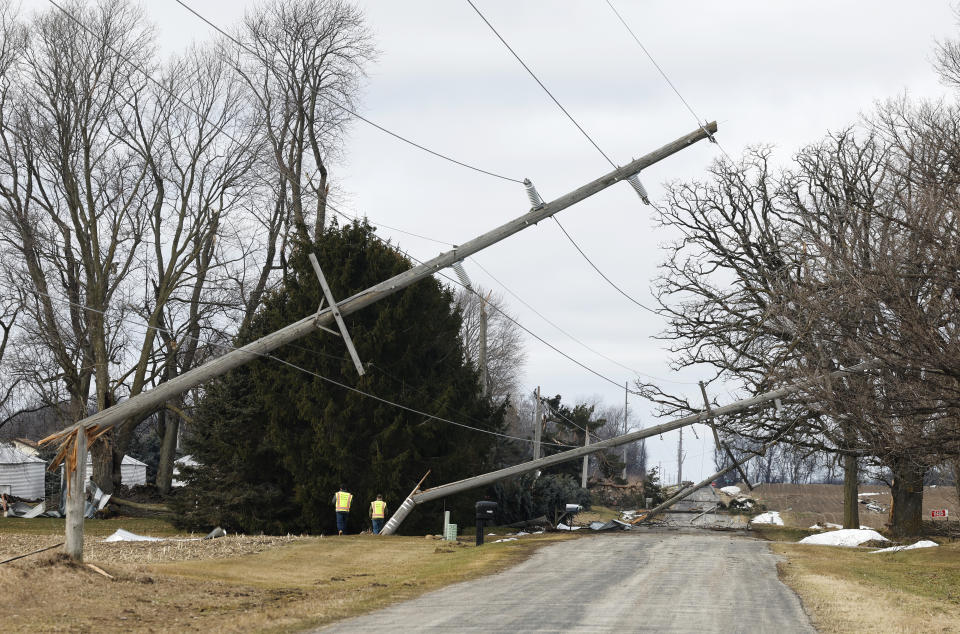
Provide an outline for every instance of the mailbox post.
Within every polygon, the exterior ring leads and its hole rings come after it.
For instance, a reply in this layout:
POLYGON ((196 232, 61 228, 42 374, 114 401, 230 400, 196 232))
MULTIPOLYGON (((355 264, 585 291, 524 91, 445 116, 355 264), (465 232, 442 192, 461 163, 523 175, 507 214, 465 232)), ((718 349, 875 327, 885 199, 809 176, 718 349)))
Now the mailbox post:
POLYGON ((481 546, 484 542, 484 528, 485 524, 493 522, 497 507, 497 503, 489 500, 485 500, 476 502, 476 546, 481 546))

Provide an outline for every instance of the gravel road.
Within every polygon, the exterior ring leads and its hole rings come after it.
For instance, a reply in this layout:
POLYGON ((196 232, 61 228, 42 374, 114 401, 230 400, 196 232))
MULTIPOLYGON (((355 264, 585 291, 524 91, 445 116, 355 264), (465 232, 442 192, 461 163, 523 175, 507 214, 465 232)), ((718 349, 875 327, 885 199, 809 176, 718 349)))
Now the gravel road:
POLYGON ((765 542, 727 533, 665 531, 606 534, 563 542, 543 548, 524 563, 501 573, 448 587, 419 598, 328 627, 323 632, 409 631, 424 632, 639 632, 775 632, 779 634, 814 631, 796 596, 777 579, 776 559, 765 542))

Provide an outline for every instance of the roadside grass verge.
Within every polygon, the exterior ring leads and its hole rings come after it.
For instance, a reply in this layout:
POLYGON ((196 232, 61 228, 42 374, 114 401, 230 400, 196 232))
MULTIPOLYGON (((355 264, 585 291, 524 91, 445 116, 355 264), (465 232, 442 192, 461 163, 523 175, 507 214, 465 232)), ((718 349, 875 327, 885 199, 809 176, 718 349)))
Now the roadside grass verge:
POLYGON ((787 558, 778 565, 781 579, 797 592, 818 631, 826 633, 839 633, 873 631, 896 632, 960 632, 960 542, 944 543, 940 547, 893 553, 873 554, 871 550, 795 544, 779 542, 771 545, 774 552, 787 558))
MULTIPOLYGON (((84 524, 84 533, 89 536, 96 537, 104 537, 108 536, 120 528, 139 534, 162 537, 182 534, 168 522, 159 519, 147 518, 115 517, 108 519, 85 519, 84 524)), ((18 518, 6 518, 0 517, 0 534, 64 536, 65 528, 65 520, 61 518, 50 518, 42 517, 30 519, 18 518)))
POLYGON ((760 537, 769 541, 782 542, 796 542, 805 537, 818 533, 822 531, 791 526, 781 526, 761 524, 751 524, 751 531, 760 537))
POLYGON ((370 535, 294 538, 288 543, 254 554, 216 559, 199 559, 156 564, 118 563, 104 557, 87 559, 117 578, 110 580, 88 569, 64 562, 59 555, 36 557, 0 567, 0 594, 5 597, 5 630, 126 631, 295 631, 355 616, 453 583, 504 570, 526 558, 541 546, 576 537, 577 535, 549 533, 476 548, 464 541, 453 543, 414 537, 382 538, 370 535))

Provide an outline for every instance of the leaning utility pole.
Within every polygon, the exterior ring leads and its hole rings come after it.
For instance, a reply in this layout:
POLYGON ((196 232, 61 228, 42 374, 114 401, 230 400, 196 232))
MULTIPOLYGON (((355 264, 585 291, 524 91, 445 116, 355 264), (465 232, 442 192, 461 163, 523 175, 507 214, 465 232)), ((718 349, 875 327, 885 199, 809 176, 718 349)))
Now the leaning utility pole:
MULTIPOLYGON (((665 433, 697 423, 701 423, 716 417, 742 412, 758 406, 765 406, 769 403, 801 391, 814 381, 802 381, 776 390, 751 397, 714 409, 709 412, 703 411, 662 424, 566 451, 422 491, 411 495, 386 523, 380 534, 385 535, 392 534, 416 505, 474 489, 481 488, 502 480, 573 460, 597 452, 665 433)), ((863 372, 876 366, 876 361, 870 361, 832 372, 827 376, 833 379, 853 373, 863 372)))
MULTIPOLYGON (((524 214, 451 250, 365 290, 332 306, 320 309, 315 313, 168 381, 84 419, 46 438, 42 442, 61 441, 59 457, 75 448, 79 436, 87 429, 98 434, 126 420, 135 419, 162 407, 165 402, 187 390, 256 359, 264 357, 274 350, 317 330, 326 328, 335 321, 335 313, 347 315, 368 306, 517 233, 621 181, 631 178, 642 170, 717 132, 717 122, 712 122, 548 203, 542 202, 532 185, 527 181, 527 196, 540 202, 524 214)), ((67 542, 82 544, 83 521, 73 517, 68 517, 67 525, 74 534, 68 537, 67 542)), ((68 511, 77 507, 82 512, 82 504, 67 504, 68 511)), ((83 496, 76 488, 70 492, 76 496, 83 496)), ((83 555, 72 554, 76 560, 83 555)))

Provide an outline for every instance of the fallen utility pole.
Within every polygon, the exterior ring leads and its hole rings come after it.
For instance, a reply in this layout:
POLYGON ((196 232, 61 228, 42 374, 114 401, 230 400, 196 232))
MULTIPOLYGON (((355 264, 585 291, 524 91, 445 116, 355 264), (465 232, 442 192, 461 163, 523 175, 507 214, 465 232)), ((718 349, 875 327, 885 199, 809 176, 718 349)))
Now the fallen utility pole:
POLYGON ((758 454, 751 454, 738 461, 737 461, 705 479, 689 487, 681 487, 680 491, 646 513, 639 516, 630 522, 632 524, 638 524, 658 514, 682 500, 688 497, 701 488, 708 485, 717 479, 736 469, 740 469, 745 464, 757 456, 765 453, 768 448, 779 439, 776 439, 765 444, 758 454))
MULTIPOLYGON (((552 201, 533 208, 523 215, 444 253, 336 304, 341 315, 347 315, 372 304, 446 268, 605 189, 638 173, 642 170, 717 132, 717 122, 711 122, 684 136, 552 201)), ((45 439, 40 442, 62 441, 61 450, 70 448, 82 434, 77 431, 93 428, 99 433, 126 420, 133 419, 163 407, 167 401, 189 389, 226 373, 334 322, 333 306, 320 311, 144 392, 84 419, 45 439)), ((74 504, 68 503, 68 543, 82 545, 83 521, 72 517, 78 507, 82 513, 82 504, 73 499, 74 504)), ((82 491, 75 487, 70 491, 74 496, 83 496, 82 491)), ((68 554, 78 560, 83 556, 74 550, 68 554)))
MULTIPOLYGON (((805 381, 719 407, 708 412, 704 411, 693 414, 659 425, 580 447, 491 472, 433 488, 411 495, 389 520, 381 531, 381 535, 393 534, 415 505, 474 489, 481 488, 502 480, 573 460, 594 453, 706 421, 714 417, 742 412, 759 405, 763 405, 801 391, 813 381, 805 381)), ((848 368, 835 371, 826 376, 833 378, 870 369, 876 365, 876 361, 869 361, 848 368)), ((728 468, 734 469, 735 465, 728 468)))

